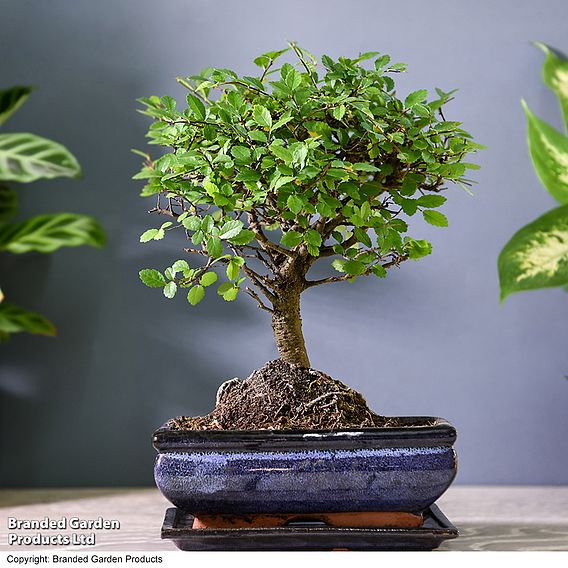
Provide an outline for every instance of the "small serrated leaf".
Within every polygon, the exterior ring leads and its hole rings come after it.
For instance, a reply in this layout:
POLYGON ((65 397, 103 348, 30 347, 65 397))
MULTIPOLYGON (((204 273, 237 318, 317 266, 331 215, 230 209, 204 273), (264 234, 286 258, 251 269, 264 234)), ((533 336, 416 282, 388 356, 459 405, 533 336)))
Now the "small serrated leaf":
POLYGON ((294 230, 290 230, 282 235, 280 243, 286 247, 293 248, 297 246, 302 242, 303 242, 303 238, 302 234, 294 230))
POLYGON ((187 298, 188 302, 193 306, 194 306, 201 302, 205 295, 205 288, 201 285, 195 285, 188 291, 187 298))
POLYGON ((139 242, 144 243, 151 241, 149 240, 154 240, 155 237, 158 232, 158 229, 150 229, 146 231, 140 236, 139 242))
POLYGON ((164 296, 169 299, 172 299, 175 295, 177 291, 177 285, 175 282, 171 281, 164 286, 163 291, 164 296))
POLYGON ((202 101, 198 98, 191 94, 187 94, 187 100, 188 106, 198 119, 202 121, 206 119, 206 110, 204 105, 202 101))
POLYGON ((270 129, 272 126, 272 118, 269 111, 264 106, 260 105, 255 105, 253 109, 253 118, 258 125, 270 129))
POLYGON ((215 259, 223 255, 223 246, 220 238, 213 236, 206 239, 206 247, 208 255, 212 258, 215 259))
POLYGON ((205 287, 207 287, 213 284, 218 280, 218 276, 215 272, 209 271, 202 275, 200 279, 200 284, 205 287))
POLYGON ((166 285, 166 280, 164 276, 157 270, 153 269, 142 269, 139 273, 140 280, 147 286, 153 288, 157 288, 162 287, 166 285))
POLYGON ((433 210, 423 210, 423 216, 424 220, 431 225, 439 227, 448 227, 448 222, 447 217, 443 214, 437 211, 433 210))

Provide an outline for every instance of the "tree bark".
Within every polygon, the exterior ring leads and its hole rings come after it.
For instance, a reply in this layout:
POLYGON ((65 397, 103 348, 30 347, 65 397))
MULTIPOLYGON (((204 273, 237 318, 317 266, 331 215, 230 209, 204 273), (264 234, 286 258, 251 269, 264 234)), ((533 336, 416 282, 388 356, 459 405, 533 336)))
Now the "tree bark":
POLYGON ((310 364, 305 345, 302 329, 302 323, 300 311, 300 296, 302 289, 300 285, 292 281, 282 283, 276 294, 276 299, 273 303, 272 326, 276 343, 280 357, 283 361, 303 367, 309 368, 310 364))

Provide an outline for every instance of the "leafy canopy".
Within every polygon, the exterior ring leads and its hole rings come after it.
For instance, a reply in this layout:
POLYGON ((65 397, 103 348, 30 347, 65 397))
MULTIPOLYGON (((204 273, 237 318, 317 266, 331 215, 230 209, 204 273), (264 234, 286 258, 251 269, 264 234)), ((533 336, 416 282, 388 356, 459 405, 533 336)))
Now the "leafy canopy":
POLYGON ((241 76, 229 69, 205 68, 199 75, 177 79, 188 91, 185 108, 179 109, 171 96, 142 98, 143 113, 155 119, 148 132, 149 143, 167 149, 157 160, 144 153, 145 165, 135 178, 147 180, 141 196, 156 198, 154 211, 172 219, 141 234, 142 243, 162 239, 172 231, 182 231, 190 242, 185 252, 205 257, 205 265, 178 260, 164 272, 145 268, 139 275, 147 286, 162 288, 167 298, 173 297, 178 287, 189 288, 188 301, 196 305, 204 296, 205 288, 218 281, 215 271, 222 267, 225 277, 216 290, 226 300, 234 300, 246 276, 265 293, 285 276, 291 260, 302 258, 304 267, 333 256, 330 264, 337 274, 321 280, 306 280, 304 289, 317 284, 351 279, 368 274, 384 277, 388 268, 408 259, 418 259, 432 252, 430 243, 408 235, 408 218, 419 214, 426 223, 444 228, 449 222, 438 209, 447 201, 441 193, 447 181, 467 187, 466 169, 478 167, 463 160, 479 148, 457 122, 445 120, 442 108, 454 94, 436 89, 436 97, 429 99, 427 90, 418 90, 398 99, 393 76, 406 70, 403 64, 392 64, 389 56, 370 51, 355 58, 322 56, 321 65, 305 50, 291 43, 288 49, 266 53, 253 60, 260 69, 257 76, 241 76))

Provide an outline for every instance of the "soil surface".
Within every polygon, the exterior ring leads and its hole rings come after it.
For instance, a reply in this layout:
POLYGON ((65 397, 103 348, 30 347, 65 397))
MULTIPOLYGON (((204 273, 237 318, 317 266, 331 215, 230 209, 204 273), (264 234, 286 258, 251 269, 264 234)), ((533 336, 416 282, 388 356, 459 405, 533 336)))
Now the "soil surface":
POLYGON ((400 424, 396 418, 379 416, 371 411, 362 395, 320 371, 293 365, 279 359, 269 362, 260 369, 256 370, 246 379, 234 379, 223 384, 218 391, 216 407, 209 415, 200 417, 181 417, 170 420, 168 426, 178 430, 279 429, 334 429, 396 426, 400 424))

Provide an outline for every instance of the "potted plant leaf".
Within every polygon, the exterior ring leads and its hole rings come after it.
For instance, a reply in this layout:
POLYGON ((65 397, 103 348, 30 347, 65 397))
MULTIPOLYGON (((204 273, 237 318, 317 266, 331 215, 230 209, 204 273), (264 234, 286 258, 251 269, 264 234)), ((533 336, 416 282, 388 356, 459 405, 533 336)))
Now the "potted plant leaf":
MULTIPOLYGON (((41 179, 52 179, 62 177, 78 178, 81 174, 81 168, 75 157, 61 144, 34 134, 25 132, 8 133, 0 132, 0 251, 18 254, 33 252, 51 253, 62 247, 86 245, 101 247, 105 241, 104 231, 98 222, 90 216, 71 213, 39 214, 24 220, 14 221, 18 206, 18 193, 4 182, 28 183, 41 179)), ((28 310, 10 302, 4 302, 4 294, 0 288, 0 340, 6 340, 12 333, 23 332, 52 336, 56 334, 56 327, 42 315, 28 310)), ((33 89, 28 86, 16 86, 0 91, 0 127, 24 104, 33 89)))
POLYGON ((350 527, 420 526, 423 513, 450 484, 455 474, 454 430, 446 421, 435 418, 388 418, 373 413, 360 394, 311 366, 302 331, 300 297, 307 289, 369 276, 381 279, 406 260, 417 260, 431 253, 431 243, 408 235, 409 217, 420 216, 423 222, 444 228, 448 220, 438 209, 447 199, 442 193, 448 181, 468 188, 467 169, 477 167, 463 160, 479 148, 457 122, 445 120, 442 108, 453 96, 438 89, 433 101, 423 89, 397 99, 393 76, 405 70, 405 65, 391 63, 389 56, 371 52, 352 58, 322 56, 321 67, 310 53, 291 43, 288 49, 266 53, 253 60, 260 70, 257 76, 242 76, 228 69, 205 69, 200 75, 177 79, 187 90, 187 107, 178 110, 173 97, 140 98, 145 113, 154 119, 147 137, 166 152, 155 159, 142 152, 146 162, 136 178, 148 180, 141 194, 155 201, 151 211, 168 219, 141 234, 142 243, 164 239, 171 231, 184 232, 188 242, 183 255, 162 271, 151 267, 140 272, 141 281, 172 299, 181 290, 191 305, 197 305, 211 288, 227 302, 244 292, 270 317, 279 357, 243 380, 230 380, 219 388, 215 409, 205 417, 176 417, 155 433, 154 444, 159 453, 155 470, 156 484, 179 511, 197 516, 192 527, 200 527, 198 541, 184 541, 187 548, 228 547, 223 531, 251 529, 266 540, 251 539, 251 546, 281 547, 286 535, 292 535, 290 547, 330 547, 328 540, 317 544, 312 534, 303 541, 290 527, 290 519, 298 515, 350 527), (314 265, 328 266, 328 275, 312 276, 314 265), (276 525, 275 541, 263 532, 276 525))
POLYGON ((546 55, 542 73, 545 84, 557 95, 564 119, 564 132, 560 132, 531 112, 526 103, 522 101, 527 120, 529 153, 535 170, 542 184, 560 205, 541 216, 518 231, 505 246, 499 255, 498 266, 502 301, 512 293, 543 288, 568 286, 568 137, 565 132, 568 128, 568 59, 559 52, 541 43, 536 43, 546 55))

